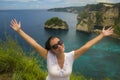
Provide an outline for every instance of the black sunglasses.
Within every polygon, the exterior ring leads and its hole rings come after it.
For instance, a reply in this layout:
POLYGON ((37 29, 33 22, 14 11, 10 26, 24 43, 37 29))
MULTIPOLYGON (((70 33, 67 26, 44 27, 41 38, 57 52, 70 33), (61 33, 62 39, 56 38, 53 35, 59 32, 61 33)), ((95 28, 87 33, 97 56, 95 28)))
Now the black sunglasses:
POLYGON ((58 41, 58 43, 53 45, 52 47, 53 49, 57 49, 58 47, 58 45, 62 45, 64 43, 62 41, 58 41))

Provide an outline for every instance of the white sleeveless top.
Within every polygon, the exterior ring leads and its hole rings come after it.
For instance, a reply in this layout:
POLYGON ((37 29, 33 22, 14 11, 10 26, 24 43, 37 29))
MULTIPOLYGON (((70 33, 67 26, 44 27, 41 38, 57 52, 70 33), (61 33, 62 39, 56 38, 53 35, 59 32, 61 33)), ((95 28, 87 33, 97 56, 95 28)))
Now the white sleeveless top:
POLYGON ((68 53, 64 53, 65 55, 65 59, 64 64, 62 70, 59 65, 55 54, 51 53, 51 51, 48 51, 47 61, 48 75, 46 79, 47 80, 69 80, 70 75, 72 71, 72 67, 74 60, 74 51, 72 51, 68 53))

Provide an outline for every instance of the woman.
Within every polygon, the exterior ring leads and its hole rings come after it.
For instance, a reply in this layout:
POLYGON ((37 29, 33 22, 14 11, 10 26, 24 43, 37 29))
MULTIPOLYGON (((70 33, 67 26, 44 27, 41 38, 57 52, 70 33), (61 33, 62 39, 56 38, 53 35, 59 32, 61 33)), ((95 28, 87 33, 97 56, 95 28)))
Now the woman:
POLYGON ((47 80, 69 80, 70 75, 72 71, 72 67, 74 60, 78 58, 84 53, 91 47, 101 40, 104 37, 111 35, 113 32, 113 28, 109 27, 106 31, 104 27, 102 31, 98 36, 93 39, 89 41, 84 45, 78 49, 72 51, 68 53, 65 53, 64 50, 64 44, 60 38, 56 37, 53 36, 48 39, 46 43, 46 48, 44 48, 40 45, 32 38, 24 32, 21 28, 21 23, 16 21, 17 20, 13 19, 10 26, 28 42, 31 46, 35 48, 38 53, 45 59, 47 60, 48 75, 46 79, 47 80))

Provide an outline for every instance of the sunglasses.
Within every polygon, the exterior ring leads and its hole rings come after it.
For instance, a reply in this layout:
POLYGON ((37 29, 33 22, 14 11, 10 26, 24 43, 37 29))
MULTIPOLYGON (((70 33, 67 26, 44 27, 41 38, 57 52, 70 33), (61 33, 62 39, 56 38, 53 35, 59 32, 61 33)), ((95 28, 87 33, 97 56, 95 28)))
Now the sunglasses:
POLYGON ((53 45, 52 47, 53 49, 57 49, 58 47, 58 45, 62 45, 64 43, 62 41, 58 41, 58 43, 53 45))

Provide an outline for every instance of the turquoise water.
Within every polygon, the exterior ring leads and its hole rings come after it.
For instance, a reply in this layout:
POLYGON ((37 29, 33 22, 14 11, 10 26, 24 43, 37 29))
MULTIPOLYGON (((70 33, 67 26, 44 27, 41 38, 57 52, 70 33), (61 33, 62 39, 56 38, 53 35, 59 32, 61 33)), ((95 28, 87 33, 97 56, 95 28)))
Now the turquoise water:
MULTIPOLYGON (((82 32, 76 31, 76 27, 77 19, 76 20, 77 14, 68 13, 60 12, 49 12, 45 10, 7 10, 5 11, 0 11, 0 39, 4 40, 5 38, 4 33, 6 33, 10 35, 18 41, 23 48, 28 50, 31 49, 30 45, 25 42, 18 34, 11 29, 9 25, 11 20, 11 19, 16 18, 16 19, 21 21, 22 25, 22 29, 28 34, 32 37, 39 43, 43 46, 44 46, 45 42, 49 36, 53 35, 57 35, 58 36, 64 41, 65 47, 65 51, 68 52, 72 50, 74 50, 80 47, 86 43, 88 41, 98 35, 94 34, 90 34, 82 32), (44 27, 44 22, 51 17, 58 17, 62 19, 67 22, 69 26, 69 30, 68 31, 64 30, 45 30, 44 27)), ((78 59, 75 62, 73 66, 73 73, 74 73, 82 74, 89 78, 92 77, 96 79, 94 80, 103 80, 104 77, 109 77, 113 80, 120 80, 120 76, 119 78, 120 72, 120 50, 120 40, 111 38, 112 37, 107 37, 94 46, 78 59)))

